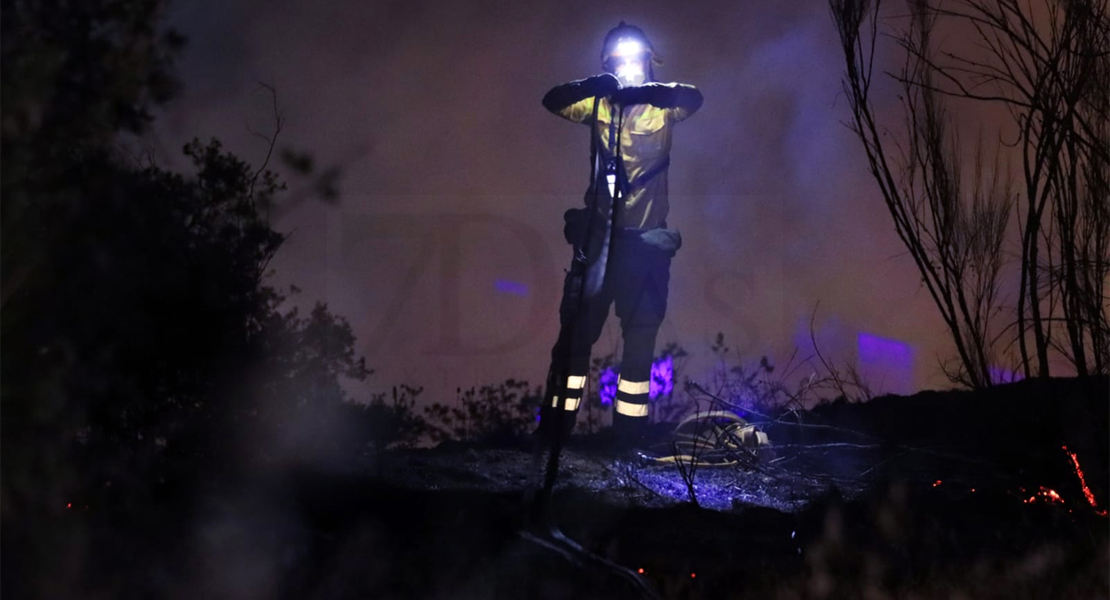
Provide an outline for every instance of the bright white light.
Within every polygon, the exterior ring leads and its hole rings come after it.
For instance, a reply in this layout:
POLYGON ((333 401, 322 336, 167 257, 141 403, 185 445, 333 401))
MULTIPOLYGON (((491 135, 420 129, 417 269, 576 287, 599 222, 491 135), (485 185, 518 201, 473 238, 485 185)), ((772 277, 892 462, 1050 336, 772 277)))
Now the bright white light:
POLYGON ((627 87, 643 85, 645 78, 644 54, 645 49, 642 43, 635 39, 620 39, 617 44, 612 55, 611 67, 623 86, 627 87))
POLYGON ((620 81, 622 86, 629 87, 638 86, 643 84, 645 80, 645 74, 642 62, 636 61, 634 62, 627 62, 617 65, 616 70, 616 75, 620 81))
POLYGON ((637 55, 643 52, 643 47, 641 43, 635 40, 623 40, 618 43, 614 55, 621 57, 625 57, 637 55))
POLYGON ((619 78, 633 78, 644 73, 643 67, 642 63, 635 64, 625 63, 617 66, 616 73, 619 78))

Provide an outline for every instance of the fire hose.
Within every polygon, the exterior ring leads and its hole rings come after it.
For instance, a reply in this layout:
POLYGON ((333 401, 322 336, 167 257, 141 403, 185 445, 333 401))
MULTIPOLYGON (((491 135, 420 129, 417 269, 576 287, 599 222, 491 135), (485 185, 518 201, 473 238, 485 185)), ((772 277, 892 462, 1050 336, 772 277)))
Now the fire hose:
POLYGON ((684 418, 675 428, 671 446, 672 453, 654 457, 644 456, 645 462, 661 464, 679 464, 697 466, 732 466, 757 460, 753 449, 770 444, 767 435, 732 411, 713 410, 694 413, 684 418))

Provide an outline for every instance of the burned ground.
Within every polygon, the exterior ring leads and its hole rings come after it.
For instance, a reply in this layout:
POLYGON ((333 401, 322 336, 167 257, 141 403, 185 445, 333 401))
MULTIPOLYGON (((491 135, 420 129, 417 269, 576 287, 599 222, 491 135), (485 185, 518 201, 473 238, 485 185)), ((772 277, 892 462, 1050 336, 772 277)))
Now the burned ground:
MULTIPOLYGON (((1100 598, 1110 593, 1110 523, 1105 515, 1110 488, 1107 464, 1107 382, 1064 379, 1022 382, 983 392, 926 392, 910 397, 882 397, 865 404, 827 403, 807 412, 778 414, 761 424, 773 441, 756 462, 700 469, 694 474, 699 507, 694 505, 677 467, 612 458, 589 436, 573 436, 565 451, 554 499, 555 521, 563 533, 590 554, 621 565, 665 598, 824 598, 849 597, 1100 598), (1083 483, 1073 465, 1082 464, 1083 483)), ((144 521, 103 523, 92 513, 77 513, 90 537, 110 541, 91 562, 90 590, 123 585, 124 596, 263 598, 607 598, 640 596, 625 577, 529 526, 528 491, 541 467, 526 440, 501 445, 446 443, 432 449, 395 451, 337 468, 300 467, 257 471, 212 481, 200 492, 171 498, 144 521), (167 525, 173 509, 184 515, 167 525)))

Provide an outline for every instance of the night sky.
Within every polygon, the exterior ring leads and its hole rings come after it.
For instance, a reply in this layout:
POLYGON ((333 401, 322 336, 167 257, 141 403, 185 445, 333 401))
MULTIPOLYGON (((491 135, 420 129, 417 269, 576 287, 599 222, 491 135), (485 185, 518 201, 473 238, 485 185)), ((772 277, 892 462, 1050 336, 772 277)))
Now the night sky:
MULTIPOLYGON (((178 66, 185 92, 161 114, 152 140, 164 164, 185 167, 177 150, 188 138, 217 136, 240 157, 260 165, 266 145, 247 130, 271 130, 270 98, 254 81, 274 83, 286 121, 281 144, 312 152, 322 165, 339 165, 344 171, 338 207, 311 200, 281 213, 273 227, 293 234, 275 259, 276 285, 297 284, 304 307, 320 299, 350 320, 374 374, 369 384, 377 389, 397 383, 424 385, 431 398, 454 397, 454 388, 517 378, 542 383, 558 325, 557 304, 570 249, 562 239, 562 211, 581 204, 588 177, 588 130, 548 114, 539 103, 545 91, 559 83, 598 74, 601 37, 622 19, 643 28, 665 62, 655 76, 700 87, 705 107, 676 128, 670 173, 670 226, 681 230, 685 242, 672 264, 669 311, 656 348, 676 340, 694 355, 685 373, 696 377, 708 366, 709 346, 718 330, 751 361, 765 354, 781 365, 798 345, 807 356, 809 315, 820 301, 816 324, 822 350, 838 361, 864 359, 864 373, 879 392, 946 386, 935 356, 953 353, 940 317, 895 233, 858 142, 841 122, 850 116, 839 84, 844 62, 826 0, 784 3, 562 2, 541 6, 517 2, 307 2, 242 0, 224 3, 178 3, 168 20, 191 40, 178 66)), ((892 128, 900 125, 895 86, 880 76, 874 104, 892 128)), ((616 351, 620 338, 618 321, 612 315, 594 355, 616 351)), ((875 69, 895 69, 901 64, 887 41, 875 69)))

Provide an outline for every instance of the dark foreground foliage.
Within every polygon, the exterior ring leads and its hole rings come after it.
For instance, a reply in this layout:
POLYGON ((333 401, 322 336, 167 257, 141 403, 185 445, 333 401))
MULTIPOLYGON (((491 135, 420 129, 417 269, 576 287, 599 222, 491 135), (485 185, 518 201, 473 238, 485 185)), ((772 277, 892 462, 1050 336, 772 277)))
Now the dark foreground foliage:
MULTIPOLYGON (((1107 475, 1094 452, 1077 451, 1098 506, 1087 503, 1070 462, 1060 447, 1086 448, 1085 435, 1105 436, 1105 420, 1058 428, 1046 415, 1105 411, 1106 380, 1076 387, 1075 379, 1000 386, 994 398, 952 392, 881 398, 866 404, 829 403, 794 418, 828 427, 820 440, 800 444, 784 439, 763 468, 704 468, 696 475, 702 509, 689 503, 680 475, 672 465, 649 466, 610 457, 591 435, 571 439, 556 496, 556 520, 564 532, 585 548, 642 574, 656 592, 667 598, 738 598, 765 595, 784 598, 903 597, 934 598, 1097 598, 1109 592, 1110 522, 1097 511, 1106 509, 1107 475), (962 406, 997 401, 1041 415, 1040 439, 999 447, 984 423, 966 428, 982 435, 943 434, 902 440, 882 434, 919 428, 917 410, 944 413, 958 399, 962 406), (875 448, 808 451, 839 438, 831 433, 873 436, 886 442, 875 448), (1028 500, 1033 485, 1055 489, 1064 501, 1028 500)), ((592 598, 637 597, 614 574, 578 563, 528 539, 526 490, 536 472, 528 438, 501 444, 452 442, 433 449, 396 450, 352 461, 250 468, 122 511, 110 505, 83 505, 60 516, 57 523, 92 549, 69 589, 83 596, 286 598, 592 598)), ((968 421, 985 411, 965 410, 968 421)))

